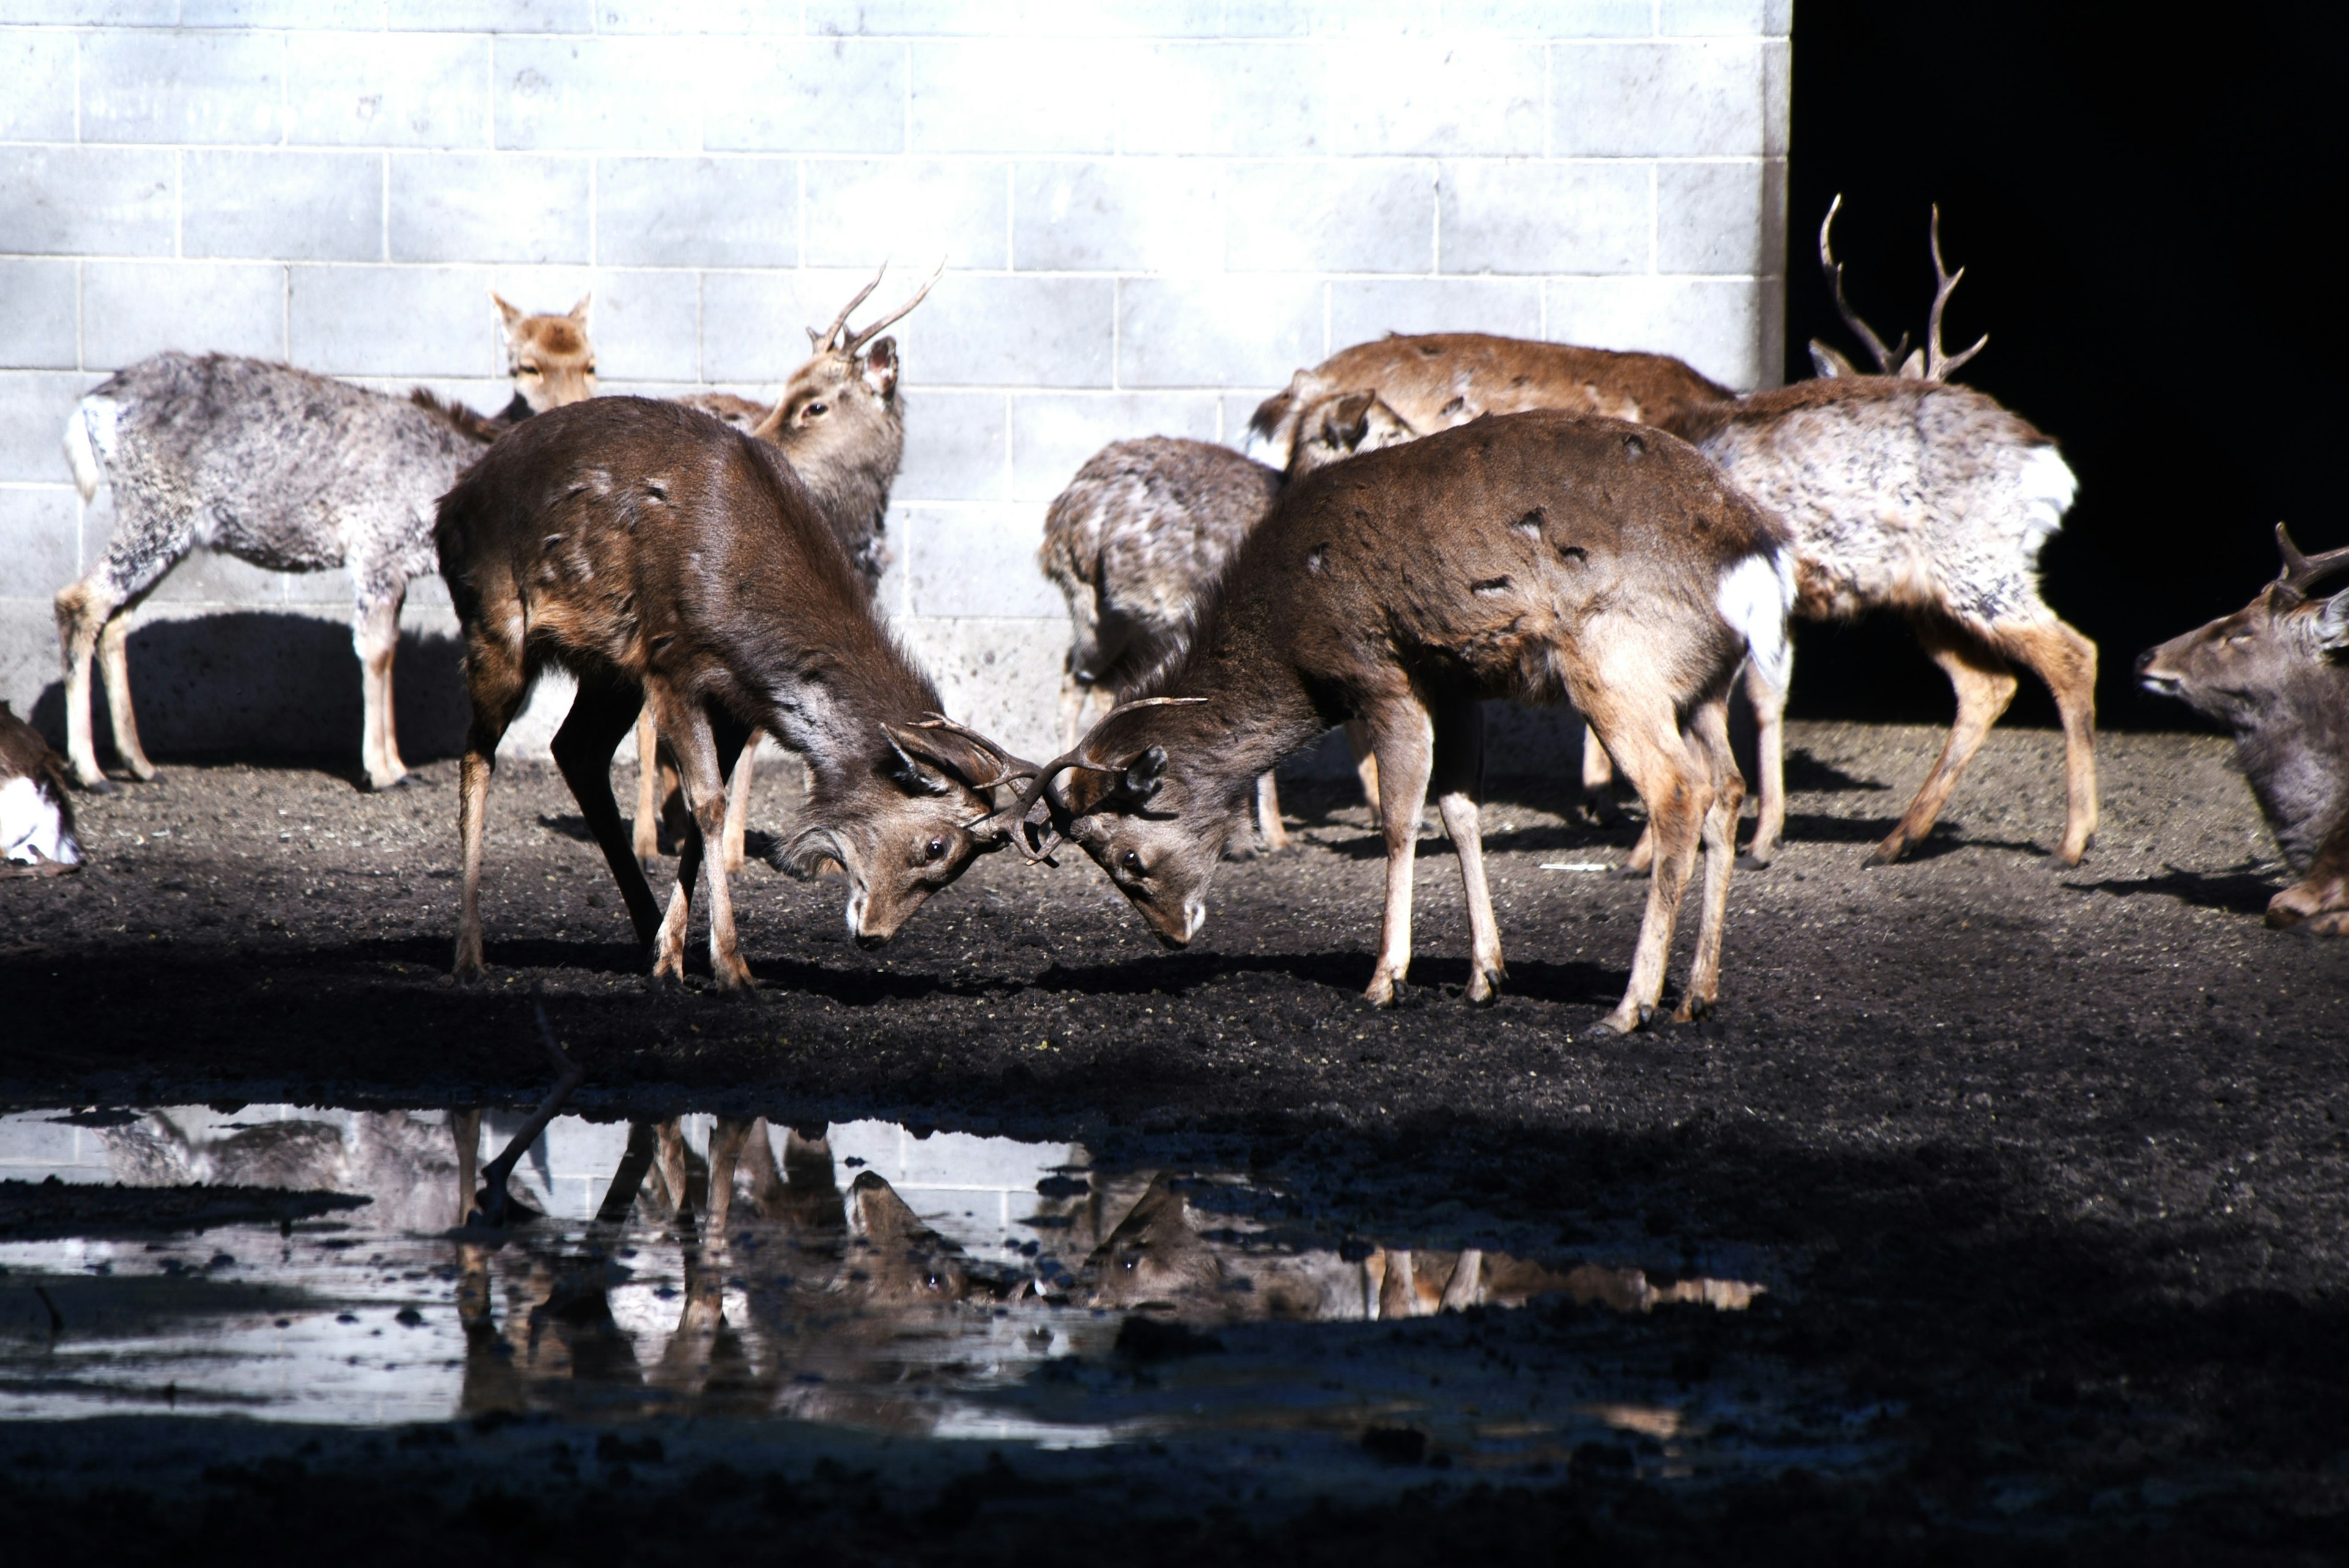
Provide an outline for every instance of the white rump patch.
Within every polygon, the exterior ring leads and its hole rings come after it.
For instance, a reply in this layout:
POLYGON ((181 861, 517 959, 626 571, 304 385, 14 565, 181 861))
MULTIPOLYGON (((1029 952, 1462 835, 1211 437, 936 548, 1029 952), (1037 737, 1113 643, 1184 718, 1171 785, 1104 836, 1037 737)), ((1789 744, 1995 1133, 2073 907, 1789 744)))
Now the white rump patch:
POLYGON ((2061 529, 2062 520, 2077 494, 2077 479, 2053 445, 2032 448, 2020 472, 2017 487, 2023 526, 2022 544, 2029 557, 2034 560, 2046 541, 2061 529))
POLYGON ((81 400, 70 416, 64 435, 64 447, 78 489, 85 502, 93 499, 105 475, 100 458, 111 456, 116 447, 119 406, 109 398, 92 396, 81 400))
POLYGON ((78 845, 64 829, 59 810, 31 778, 19 775, 0 785, 0 858, 14 864, 33 865, 47 861, 73 866, 82 859, 78 845))
POLYGON ((1791 648, 1786 630, 1786 618, 1796 596, 1793 563, 1784 549, 1743 558, 1721 576, 1716 602, 1724 620, 1743 637, 1756 669, 1775 690, 1785 691, 1791 676, 1791 648))

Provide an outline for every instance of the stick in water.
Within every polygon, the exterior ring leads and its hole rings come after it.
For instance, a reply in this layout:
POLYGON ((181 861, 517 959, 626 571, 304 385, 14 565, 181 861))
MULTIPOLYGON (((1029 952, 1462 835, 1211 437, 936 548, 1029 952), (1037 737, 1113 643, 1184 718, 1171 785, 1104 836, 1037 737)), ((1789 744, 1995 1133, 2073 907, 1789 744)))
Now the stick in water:
POLYGON ((554 1037, 541 1001, 533 999, 533 1011, 543 1044, 559 1075, 553 1090, 510 1140, 504 1150, 484 1169, 482 1199, 467 1222, 492 1229, 502 1228, 509 1202, 508 1181, 515 1166, 585 1078, 584 1069, 566 1056, 554 1037))

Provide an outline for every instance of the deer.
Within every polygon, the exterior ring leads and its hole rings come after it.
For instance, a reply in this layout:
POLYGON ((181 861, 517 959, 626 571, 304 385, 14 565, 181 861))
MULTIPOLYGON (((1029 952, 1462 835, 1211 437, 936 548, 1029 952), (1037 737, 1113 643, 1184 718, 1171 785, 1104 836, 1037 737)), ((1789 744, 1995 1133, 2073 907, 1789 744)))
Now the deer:
MULTIPOLYGON (((498 442, 440 500, 437 526, 440 562, 460 622, 471 720, 460 774, 461 912, 453 971, 463 981, 485 972, 479 902, 485 805, 499 742, 540 670, 565 668, 579 686, 552 750, 616 882, 656 980, 680 981, 691 896, 709 844, 722 829, 726 778, 754 727, 804 758, 815 780, 804 824, 779 857, 788 868, 827 856, 846 871, 848 932, 863 947, 885 943, 928 897, 1012 836, 995 811, 993 791, 1033 768, 942 714, 936 687, 887 631, 865 587, 805 483, 776 447, 676 402, 604 397, 531 419, 498 442), (657 909, 611 794, 610 757, 648 703, 660 742, 678 762, 690 821, 667 911, 657 909)), ((713 862, 709 881, 710 962, 719 991, 740 991, 754 981, 739 950, 726 871, 713 862)))
MULTIPOLYGON (((1269 512, 1285 481, 1343 458, 1417 436, 1375 392, 1333 396, 1302 419, 1288 476, 1216 442, 1155 436, 1113 442, 1088 460, 1048 509, 1038 564, 1068 604, 1073 632, 1060 695, 1064 744, 1072 744, 1093 698, 1106 692, 1112 708, 1130 696, 1184 645, 1201 598, 1218 577, 1243 537, 1269 512)), ((1281 815, 1275 775, 1268 771, 1257 781, 1256 821, 1265 849, 1277 853, 1291 846, 1281 815)), ((1350 722, 1345 730, 1376 829, 1378 806, 1376 764, 1361 725, 1350 722)))
POLYGON ((388 790, 407 779, 395 732, 392 671, 408 581, 433 570, 432 504, 486 444, 516 419, 593 396, 595 363, 584 296, 568 315, 524 317, 493 295, 504 322, 515 400, 494 421, 420 393, 398 399, 271 361, 219 355, 159 354, 118 372, 81 399, 65 426, 65 450, 84 502, 109 483, 117 510, 113 533, 98 566, 54 597, 65 667, 67 758, 74 783, 98 792, 113 788, 94 754, 89 691, 93 657, 105 684, 116 753, 134 780, 156 779, 137 732, 126 656, 130 611, 191 548, 207 546, 274 571, 349 570, 356 592, 352 636, 363 674, 362 765, 367 788, 388 790))
POLYGON ((2264 914, 2267 927, 2318 936, 2349 936, 2349 588, 2325 598, 2313 593, 2319 582, 2349 568, 2349 545, 2305 556, 2280 522, 2274 533, 2283 568, 2245 607, 2145 651, 2135 663, 2138 681, 2147 691, 2182 701, 2231 732, 2238 763, 2295 882, 2273 896, 2264 914))
MULTIPOLYGON (((889 494, 903 456, 904 421, 898 389, 900 365, 895 338, 878 336, 921 304, 944 271, 944 262, 911 297, 879 320, 851 333, 847 318, 878 288, 887 263, 844 306, 823 333, 808 327, 812 355, 792 373, 776 402, 767 406, 729 392, 694 393, 676 400, 777 447, 798 473, 870 589, 876 587, 890 557, 884 533, 889 494)), ((648 872, 658 867, 658 818, 676 788, 674 772, 660 767, 648 709, 637 724, 638 794, 632 835, 636 853, 648 872)), ((721 857, 730 875, 742 869, 754 748, 745 753, 730 782, 721 857)))
POLYGON ((1657 1012, 1677 910, 1702 843, 1705 865, 1697 950, 1676 1019, 1702 1017, 1716 1006, 1734 822, 1744 790, 1726 737, 1730 682, 1747 656, 1782 675, 1794 566, 1784 527, 1732 489, 1694 449, 1662 431, 1608 418, 1546 410, 1488 418, 1331 466, 1293 486, 1241 545, 1186 649, 1152 683, 1028 779, 1014 805, 1023 854, 1040 857, 1065 838, 1095 860, 1165 946, 1186 946, 1203 925, 1211 875, 1252 780, 1275 762, 1350 718, 1367 722, 1377 759, 1388 873, 1380 950, 1366 995, 1375 1006, 1394 1004, 1410 966, 1413 867, 1420 813, 1431 788, 1459 859, 1471 929, 1470 1001, 1491 1002, 1506 974, 1480 846, 1482 698, 1573 703, 1589 719, 1647 802, 1660 846, 1630 981, 1601 1032, 1631 1033, 1657 1012))
POLYGON ((15 878, 67 874, 78 869, 85 857, 77 835, 64 763, 39 732, 18 717, 7 702, 0 701, 0 877, 15 878))

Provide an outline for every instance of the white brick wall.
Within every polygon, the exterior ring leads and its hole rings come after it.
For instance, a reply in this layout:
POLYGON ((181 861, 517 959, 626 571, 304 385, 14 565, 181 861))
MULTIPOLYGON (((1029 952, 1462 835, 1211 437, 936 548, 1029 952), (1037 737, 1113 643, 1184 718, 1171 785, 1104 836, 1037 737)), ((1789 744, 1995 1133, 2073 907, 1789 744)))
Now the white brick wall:
MULTIPOLYGON (((57 681, 48 596, 102 550, 108 511, 76 500, 56 438, 75 397, 109 370, 165 347, 258 353, 393 389, 419 380, 495 406, 502 358, 485 290, 552 309, 593 288, 601 369, 612 390, 771 389, 871 265, 896 258, 889 299, 942 254, 952 265, 927 304, 902 326, 910 429, 885 602, 967 711, 1024 746, 1050 739, 1061 612, 1031 563, 1043 503, 1106 441, 1154 431, 1233 440, 1253 402, 1299 365, 1384 331, 1472 328, 1674 352, 1741 388, 1769 380, 1779 358, 1790 0, 1130 0, 1079 5, 1024 0, 0 0, 0 694, 30 711, 57 681)), ((225 562, 189 562, 157 595, 156 616, 237 607, 332 618, 344 614, 337 579, 285 580, 225 562)), ((158 742, 265 741, 221 731, 246 711, 223 693, 217 712, 141 715, 158 742)), ((412 624, 445 629, 444 597, 419 584, 412 624)))

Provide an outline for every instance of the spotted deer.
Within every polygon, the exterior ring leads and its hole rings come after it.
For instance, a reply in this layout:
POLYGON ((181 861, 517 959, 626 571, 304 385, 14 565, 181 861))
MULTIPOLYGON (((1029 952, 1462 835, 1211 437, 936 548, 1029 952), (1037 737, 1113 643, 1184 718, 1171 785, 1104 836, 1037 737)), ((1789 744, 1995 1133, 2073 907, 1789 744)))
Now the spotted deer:
POLYGON ((2143 688, 2179 701, 2230 729, 2237 759, 2295 882, 2269 901, 2267 925, 2325 936, 2349 936, 2349 588, 2324 597, 2314 591, 2319 583, 2349 569, 2349 545, 2304 556, 2280 523, 2275 532, 2283 570, 2242 609, 2148 649, 2136 662, 2143 688))
POLYGON ((1505 974, 1478 829, 1484 698, 1574 703, 1625 766, 1649 808, 1661 845, 1628 987, 1602 1028, 1628 1033, 1657 1010, 1677 909, 1702 842, 1705 871, 1696 957, 1677 1017, 1701 1016, 1716 1004, 1734 823, 1744 790, 1726 740, 1727 693, 1743 659, 1783 671, 1793 567, 1782 526, 1731 489, 1695 451, 1668 433, 1602 417, 1540 411, 1486 419, 1333 466, 1298 483, 1242 544, 1186 649, 1135 699, 1108 714, 1071 750, 1037 771, 1018 801, 1025 852, 1040 856, 1064 836, 1094 858, 1167 946, 1185 946, 1200 929, 1215 864, 1253 780, 1281 757, 1350 718, 1367 722, 1378 763, 1387 869, 1383 929, 1369 999, 1392 1004, 1410 965, 1413 867, 1420 813, 1431 786, 1460 860, 1472 937, 1469 998, 1489 1002, 1505 974))
MULTIPOLYGON (((1038 564, 1068 604, 1073 632, 1061 687, 1062 744, 1072 743, 1096 695, 1106 695, 1110 708, 1130 697, 1184 646, 1200 604, 1248 531, 1268 513, 1284 483, 1283 474, 1219 444, 1179 438, 1154 437, 1113 442, 1088 461, 1048 509, 1038 564)), ((1374 392, 1343 394, 1306 413, 1291 457, 1290 479, 1359 452, 1376 449, 1415 435, 1374 392)), ((1257 825, 1265 847, 1278 852, 1289 846, 1272 772, 1257 781, 1257 825)), ((1345 728, 1376 826, 1376 764, 1361 725, 1350 722, 1345 728)))
MULTIPOLYGON (((985 739, 938 716, 937 691, 883 625, 870 594, 804 483, 777 448, 674 402, 602 397, 532 419, 496 444, 440 502, 439 561, 460 623, 472 716, 461 775, 462 904, 454 970, 464 980, 484 972, 479 900, 485 804, 498 743, 540 670, 562 667, 578 680, 577 696, 551 749, 614 876, 657 978, 681 978, 690 901, 706 848, 722 827, 726 778, 754 726, 805 759, 815 779, 803 826, 783 851, 789 864, 828 856, 846 870, 848 930, 864 946, 885 942, 927 898, 1009 836, 994 812, 993 788, 1033 771, 985 739), (662 744, 678 762, 691 821, 667 912, 657 909, 611 794, 610 758, 648 704, 662 744)), ((727 873, 712 863, 709 883, 711 968, 721 991, 753 983, 738 947, 727 873)))
POLYGON ((88 685, 93 657, 104 680, 118 756, 135 779, 157 776, 138 736, 126 658, 130 612, 181 557, 202 545, 276 571, 347 570, 355 588, 354 641, 363 673, 362 763, 369 788, 392 788, 406 778, 394 732, 392 668, 407 582, 433 570, 433 503, 513 419, 593 396, 595 371, 584 297, 568 315, 524 317, 502 299, 515 399, 494 421, 429 397, 396 398, 269 361, 219 355, 159 354, 115 374, 83 398, 67 421, 64 447, 84 501, 109 483, 117 517, 105 554, 94 570, 56 594, 55 609, 65 663, 67 758, 76 783, 96 790, 111 787, 95 758, 88 685))
MULTIPOLYGON (((887 501, 902 459, 904 422, 898 387, 900 366, 895 338, 878 336, 921 304, 944 270, 943 263, 913 296, 890 314, 852 333, 847 319, 878 286, 887 264, 851 298, 823 332, 807 328, 813 354, 793 371, 771 407, 726 392, 696 393, 676 400, 775 446, 792 465, 870 589, 877 585, 890 556, 885 535, 887 501)), ((677 786, 674 770, 660 765, 649 711, 645 711, 636 731, 639 788, 633 828, 634 852, 649 871, 658 862, 658 821, 677 786)), ((730 779, 728 811, 719 853, 730 874, 742 867, 756 736, 730 779)))

